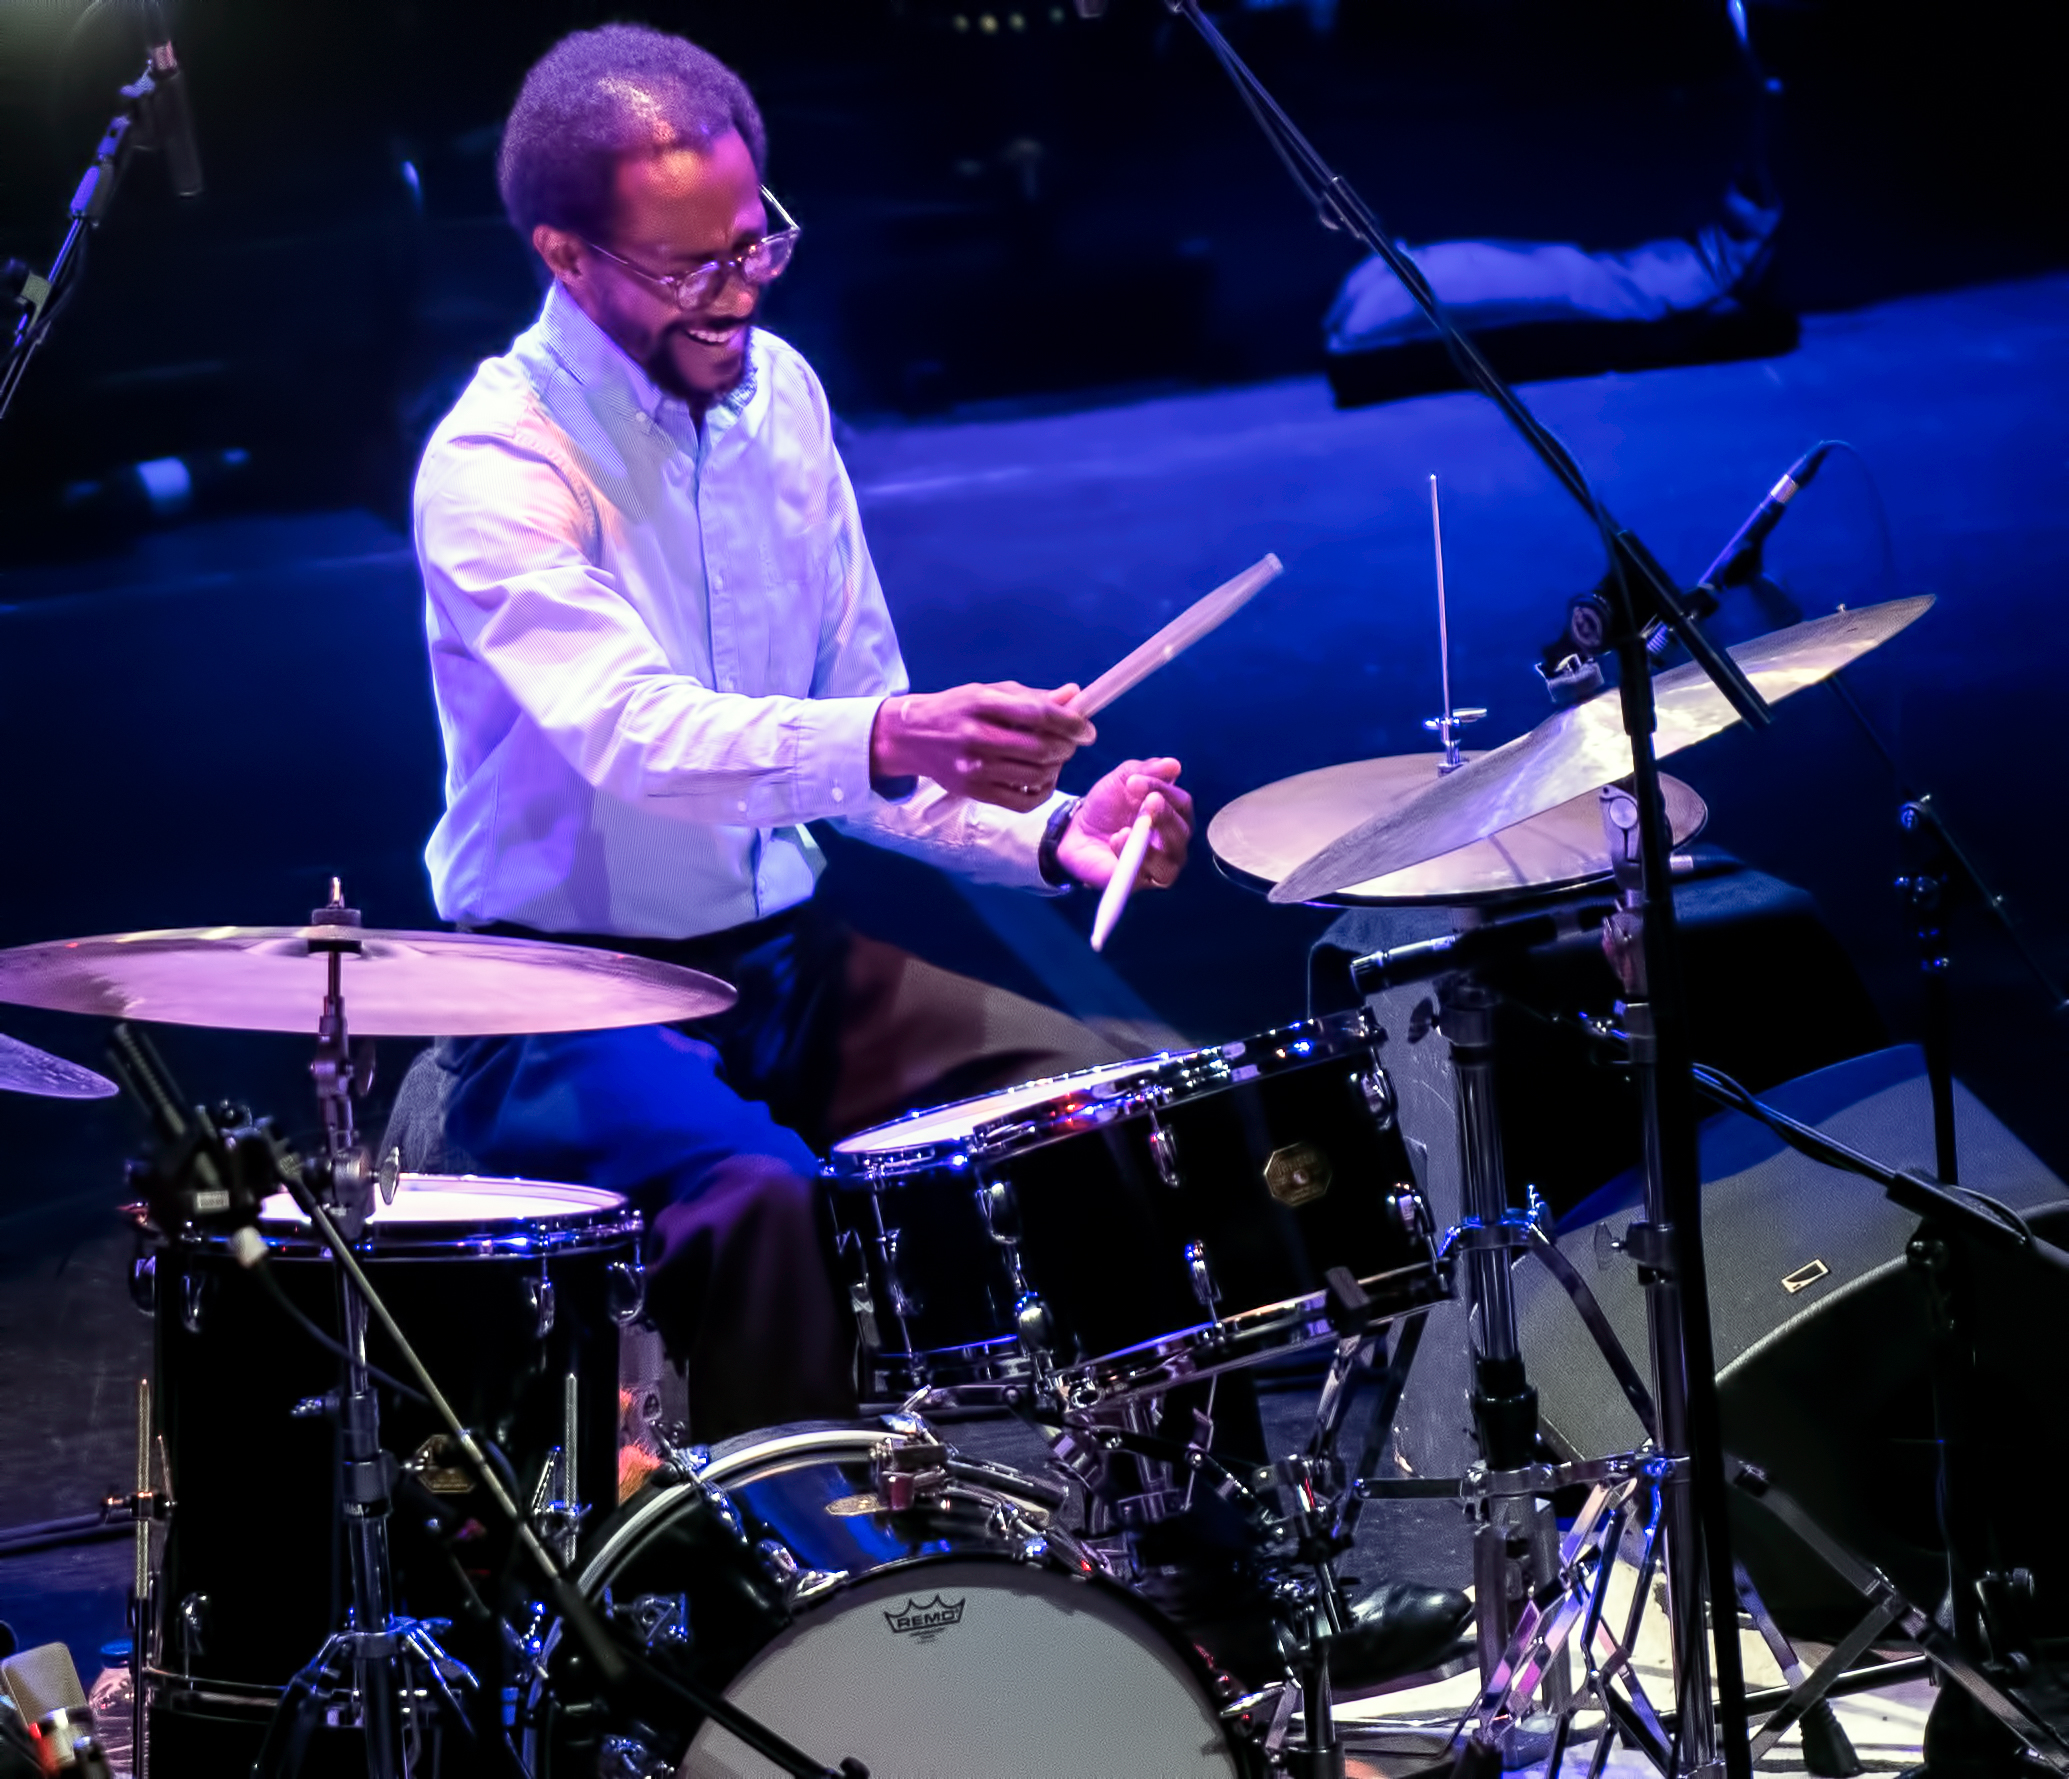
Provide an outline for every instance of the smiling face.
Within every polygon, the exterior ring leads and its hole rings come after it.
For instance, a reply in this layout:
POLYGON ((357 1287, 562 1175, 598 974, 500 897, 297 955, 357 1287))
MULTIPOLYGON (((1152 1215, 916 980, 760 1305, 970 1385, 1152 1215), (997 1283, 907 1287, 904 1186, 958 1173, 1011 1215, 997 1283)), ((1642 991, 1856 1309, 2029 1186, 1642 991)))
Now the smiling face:
POLYGON ((628 263, 615 263, 575 234, 540 224, 533 243, 568 294, 662 388, 687 400, 698 414, 738 385, 746 370, 747 333, 760 293, 741 276, 728 276, 690 311, 679 309, 673 293, 653 279, 687 272, 720 255, 740 251, 767 232, 769 226, 752 155, 739 133, 728 131, 700 149, 676 144, 619 159, 615 170, 611 229, 596 246, 628 263))

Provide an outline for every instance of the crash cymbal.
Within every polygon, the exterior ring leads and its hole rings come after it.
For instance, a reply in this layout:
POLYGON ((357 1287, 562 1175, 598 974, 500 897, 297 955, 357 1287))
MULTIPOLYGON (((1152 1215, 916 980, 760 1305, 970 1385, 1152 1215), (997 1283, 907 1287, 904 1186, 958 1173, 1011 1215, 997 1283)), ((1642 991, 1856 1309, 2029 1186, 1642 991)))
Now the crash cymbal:
MULTIPOLYGON (((1207 826, 1210 849, 1227 876, 1265 890, 1342 834, 1370 819, 1397 809, 1437 782, 1443 753, 1369 759, 1304 773, 1256 789, 1224 806, 1207 826)), ((1611 868, 1603 838, 1598 797, 1590 792, 1485 839, 1391 874, 1350 886, 1324 899, 1341 904, 1465 904, 1576 885, 1607 876, 1611 868)), ((1676 846, 1700 832, 1708 814, 1701 797, 1678 779, 1663 776, 1662 785, 1676 846)))
POLYGON ((87 1099, 110 1097, 119 1092, 117 1086, 97 1073, 12 1038, 0 1034, 0 1090, 44 1097, 87 1099))
MULTIPOLYGON (((1628 739, 1623 733, 1619 693, 1612 689, 1555 714, 1534 730, 1439 780, 1403 806, 1368 819, 1318 850, 1270 890, 1273 903, 1292 903, 1323 897, 1456 851, 1628 775, 1632 766, 1628 739)), ((1765 699, 1774 703, 1822 680, 1900 632, 1932 605, 1931 597, 1917 597, 1839 613, 1736 645, 1728 651, 1765 699)), ((1697 663, 1661 673, 1653 682, 1657 713, 1656 752, 1661 759, 1736 724, 1738 716, 1697 663)))
POLYGON ((724 1011, 736 998, 729 985, 699 972, 612 951, 469 933, 390 931, 347 926, 162 930, 42 943, 0 952, 0 1001, 108 1017, 243 1030, 314 1032, 326 990, 327 952, 311 950, 311 940, 356 943, 341 959, 346 1020, 352 1033, 370 1036, 472 1036, 587 1030, 675 1021, 724 1011))

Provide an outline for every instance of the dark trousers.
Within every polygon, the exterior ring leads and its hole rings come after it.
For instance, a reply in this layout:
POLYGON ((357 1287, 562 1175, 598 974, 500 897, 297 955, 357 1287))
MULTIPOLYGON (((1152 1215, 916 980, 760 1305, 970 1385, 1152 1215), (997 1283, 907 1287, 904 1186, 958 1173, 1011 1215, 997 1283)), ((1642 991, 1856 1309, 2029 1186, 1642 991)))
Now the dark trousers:
POLYGON ((446 1152, 477 1172, 564 1180, 622 1192, 649 1221, 648 1312, 687 1377, 692 1434, 707 1443, 760 1425, 855 1413, 854 1328, 835 1286, 817 1176, 819 1156, 834 1140, 910 1109, 1158 1047, 1160 1033, 1102 1035, 1050 1008, 937 968, 852 930, 811 902, 759 923, 696 940, 661 942, 496 930, 630 951, 706 971, 735 985, 740 998, 727 1014, 675 1027, 440 1041, 446 1152))

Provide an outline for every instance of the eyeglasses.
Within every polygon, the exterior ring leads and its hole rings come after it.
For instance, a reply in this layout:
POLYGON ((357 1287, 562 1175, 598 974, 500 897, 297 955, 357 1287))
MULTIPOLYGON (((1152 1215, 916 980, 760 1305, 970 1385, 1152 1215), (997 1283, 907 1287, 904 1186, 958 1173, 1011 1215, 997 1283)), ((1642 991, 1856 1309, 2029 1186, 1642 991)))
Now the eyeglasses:
POLYGON ((764 186, 759 190, 767 208, 783 225, 737 252, 715 257, 687 271, 668 275, 653 273, 585 239, 590 250, 649 283, 666 290, 681 311, 693 310, 716 296, 731 276, 737 275, 758 289, 770 283, 788 267, 801 229, 773 193, 764 186))

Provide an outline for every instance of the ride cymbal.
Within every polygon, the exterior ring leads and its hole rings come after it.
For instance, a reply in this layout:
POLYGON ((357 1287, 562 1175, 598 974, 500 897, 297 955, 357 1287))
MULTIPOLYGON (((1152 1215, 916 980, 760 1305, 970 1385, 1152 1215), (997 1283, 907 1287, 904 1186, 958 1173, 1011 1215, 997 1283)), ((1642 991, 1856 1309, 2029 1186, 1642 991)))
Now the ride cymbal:
MULTIPOLYGON (((1358 825, 1401 807, 1438 781, 1442 752, 1352 762, 1296 775, 1248 792, 1217 811, 1207 830, 1209 846, 1225 874, 1250 887, 1267 890, 1316 853, 1358 825)), ((1608 875, 1611 868, 1603 837, 1597 797, 1588 793, 1462 849, 1338 891, 1324 899, 1345 904, 1465 904, 1582 884, 1608 875)), ((1676 846, 1700 833, 1708 814, 1701 797, 1680 780, 1663 776, 1662 787, 1676 846)))
MULTIPOLYGON (((1632 760, 1615 689, 1553 715, 1535 729, 1446 776, 1397 809, 1373 816, 1319 849, 1270 890, 1270 901, 1285 904, 1323 897, 1457 851, 1630 774, 1632 760)), ((1885 642, 1923 614, 1934 601, 1927 595, 1841 612, 1732 646, 1729 652, 1766 701, 1776 702, 1816 683, 1885 642)), ((1662 759, 1741 720, 1698 664, 1690 663, 1657 676, 1652 685, 1658 714, 1654 750, 1662 759)))

